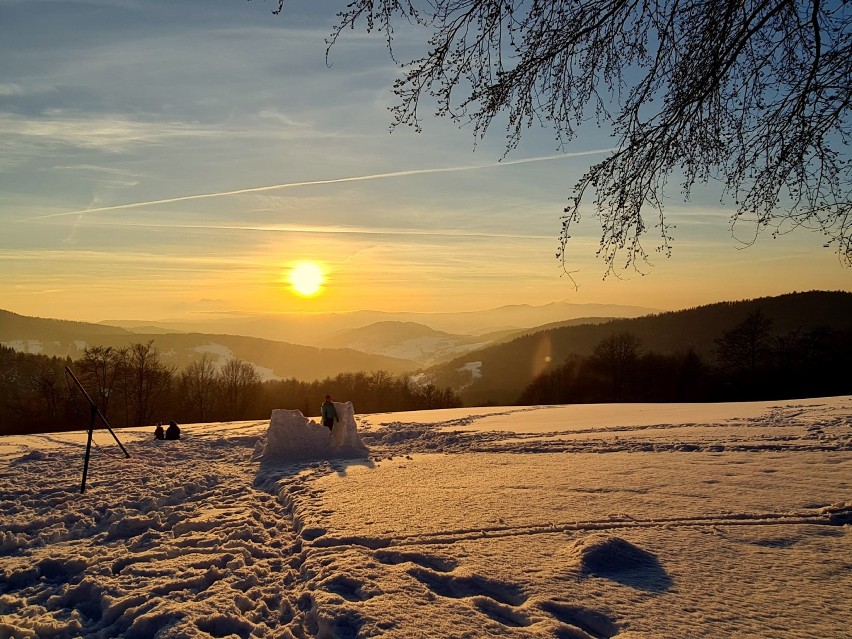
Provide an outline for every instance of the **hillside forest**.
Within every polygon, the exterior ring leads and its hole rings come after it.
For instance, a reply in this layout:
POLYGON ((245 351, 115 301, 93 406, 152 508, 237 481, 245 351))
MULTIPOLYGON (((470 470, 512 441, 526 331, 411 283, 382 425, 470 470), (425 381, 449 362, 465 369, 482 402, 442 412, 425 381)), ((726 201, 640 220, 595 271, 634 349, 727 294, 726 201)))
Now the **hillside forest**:
POLYGON ((545 330, 472 353, 461 359, 406 376, 383 370, 345 372, 312 381, 289 378, 263 381, 254 364, 234 357, 222 363, 207 353, 182 368, 168 362, 151 339, 124 347, 89 345, 77 360, 22 352, 0 345, 0 435, 82 429, 89 425, 88 403, 64 371, 70 366, 113 427, 140 426, 173 420, 183 423, 267 419, 274 408, 297 408, 308 416, 315 416, 326 392, 339 401, 352 401, 358 413, 422 410, 463 406, 627 402, 705 402, 785 399, 852 394, 852 329, 851 294, 812 292, 738 303, 726 303, 646 317, 545 330), (549 353, 568 352, 534 374, 528 368, 541 343, 551 344, 549 353), (478 377, 471 382, 470 359, 479 366, 478 377), (666 349, 665 338, 677 346, 666 349))
POLYGON ((87 428, 89 419, 89 403, 64 369, 69 366, 112 427, 140 426, 173 420, 183 423, 267 419, 274 408, 299 408, 306 416, 317 415, 325 394, 331 394, 335 400, 353 402, 360 412, 400 411, 455 407, 462 403, 450 389, 438 389, 432 384, 414 384, 408 377, 397 377, 385 371, 345 373, 319 381, 305 382, 293 379, 263 381, 252 364, 234 358, 219 367, 207 353, 179 372, 174 365, 166 364, 152 340, 146 343, 135 343, 126 348, 89 346, 80 360, 22 353, 0 345, 0 434, 49 432, 87 428))
POLYGON ((691 348, 677 352, 664 354, 643 350, 641 340, 629 332, 617 333, 600 341, 589 356, 572 355, 554 370, 538 375, 519 397, 518 403, 523 405, 622 402, 691 402, 764 400, 852 394, 852 376, 848 367, 852 358, 852 333, 836 331, 825 327, 772 335, 772 322, 760 311, 756 311, 716 340, 715 359, 708 361, 691 348))
POLYGON ((716 303, 693 308, 605 322, 543 328, 432 367, 429 372, 436 386, 456 388, 465 407, 490 404, 637 401, 734 401, 836 395, 852 392, 852 371, 849 366, 852 329, 852 293, 840 291, 809 291, 749 300, 716 303))

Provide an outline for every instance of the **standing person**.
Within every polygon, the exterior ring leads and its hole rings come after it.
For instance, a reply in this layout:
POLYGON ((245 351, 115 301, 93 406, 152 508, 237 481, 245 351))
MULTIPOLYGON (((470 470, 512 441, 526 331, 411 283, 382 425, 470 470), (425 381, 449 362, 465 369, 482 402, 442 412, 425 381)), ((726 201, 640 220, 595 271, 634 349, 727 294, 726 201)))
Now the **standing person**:
POLYGON ((321 408, 322 420, 323 425, 327 427, 331 431, 333 428, 335 420, 339 422, 339 418, 338 416, 330 394, 327 394, 321 408))

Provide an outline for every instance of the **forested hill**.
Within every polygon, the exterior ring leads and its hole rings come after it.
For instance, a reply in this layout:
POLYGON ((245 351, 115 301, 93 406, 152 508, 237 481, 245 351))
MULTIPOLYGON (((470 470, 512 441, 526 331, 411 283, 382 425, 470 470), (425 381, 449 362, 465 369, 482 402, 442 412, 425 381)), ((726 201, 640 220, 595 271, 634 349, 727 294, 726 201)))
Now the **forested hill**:
POLYGON ((0 311, 0 343, 24 352, 77 360, 82 357, 87 347, 97 346, 123 348, 133 343, 152 342, 167 364, 174 364, 180 371, 207 352, 220 364, 234 357, 250 362, 266 377, 295 378, 308 381, 330 377, 347 372, 385 370, 395 374, 412 372, 419 368, 419 363, 405 359, 361 352, 345 348, 326 349, 250 337, 193 333, 141 333, 106 325, 22 316, 6 311, 0 311))
MULTIPOLYGON (((180 370, 205 353, 210 353, 220 364, 233 357, 252 363, 257 369, 267 369, 270 377, 293 378, 305 381, 316 380, 348 372, 384 370, 396 375, 413 372, 420 367, 415 361, 367 353, 347 348, 320 348, 244 336, 189 333, 174 334, 132 334, 132 341, 145 343, 151 339, 166 363, 175 364, 180 370)), ((125 339, 102 339, 97 342, 103 346, 124 347, 129 342, 125 339)))
POLYGON ((25 316, 8 311, 0 309, 0 342, 13 341, 32 341, 65 343, 69 342, 90 340, 96 336, 113 335, 131 336, 132 333, 122 328, 106 325, 82 322, 25 316))
POLYGON ((629 333, 637 338, 642 352, 672 354, 692 349, 703 359, 712 363, 716 356, 716 340, 742 322, 751 314, 759 311, 771 322, 770 333, 776 336, 786 335, 794 331, 806 332, 825 327, 834 331, 852 332, 852 293, 813 291, 743 301, 718 303, 689 309, 629 319, 618 319, 600 324, 563 327, 535 332, 505 343, 472 352, 428 370, 437 385, 454 387, 467 405, 491 403, 512 405, 537 375, 548 372, 561 365, 571 355, 590 356, 601 341, 614 335, 629 333))

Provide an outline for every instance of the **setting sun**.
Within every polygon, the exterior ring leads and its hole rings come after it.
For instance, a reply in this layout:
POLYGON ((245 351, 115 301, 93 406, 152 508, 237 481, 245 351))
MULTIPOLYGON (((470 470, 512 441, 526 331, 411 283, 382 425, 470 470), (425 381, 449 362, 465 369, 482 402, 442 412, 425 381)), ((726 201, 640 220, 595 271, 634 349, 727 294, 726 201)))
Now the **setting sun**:
POLYGON ((325 279, 322 268, 314 262, 300 262, 291 268, 288 279, 294 291, 298 294, 307 297, 315 295, 319 292, 325 279))

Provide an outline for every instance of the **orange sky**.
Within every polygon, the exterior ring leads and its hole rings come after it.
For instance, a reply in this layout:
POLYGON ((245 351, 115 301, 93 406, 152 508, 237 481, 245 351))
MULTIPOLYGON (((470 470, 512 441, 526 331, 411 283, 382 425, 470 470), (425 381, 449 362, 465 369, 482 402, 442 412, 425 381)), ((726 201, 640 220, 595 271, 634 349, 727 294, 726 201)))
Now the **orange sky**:
MULTIPOLYGON (((287 21, 273 19, 262 3, 229 3, 216 12, 202 11, 191 2, 173 6, 167 20, 156 7, 70 2, 60 4, 10 3, 0 4, 0 22, 9 36, 0 40, 4 71, 0 94, 0 308, 23 314, 83 320, 183 318, 209 313, 316 312, 361 310, 453 311, 484 309, 513 303, 544 304, 557 300, 635 305, 665 309, 812 289, 850 290, 852 276, 818 235, 801 230, 774 240, 765 235, 747 250, 731 234, 728 223, 734 205, 721 201, 718 184, 696 191, 688 204, 673 196, 666 204, 667 220, 676 225, 673 257, 658 256, 653 227, 645 243, 654 266, 604 277, 605 266, 595 255, 601 230, 589 212, 572 234, 567 264, 579 286, 575 289, 555 258, 561 214, 577 178, 612 145, 610 139, 592 125, 559 154, 551 131, 533 128, 507 157, 500 130, 476 142, 467 128, 443 120, 425 119, 422 132, 388 129, 395 68, 379 38, 351 36, 339 43, 326 66, 323 43, 333 17, 318 6, 293 7, 287 21), (294 295, 287 280, 288 269, 300 260, 321 263, 327 275, 320 294, 308 298, 294 295)), ((735 230, 748 242, 751 230, 746 223, 735 230)))

